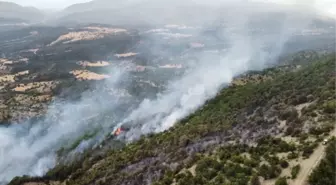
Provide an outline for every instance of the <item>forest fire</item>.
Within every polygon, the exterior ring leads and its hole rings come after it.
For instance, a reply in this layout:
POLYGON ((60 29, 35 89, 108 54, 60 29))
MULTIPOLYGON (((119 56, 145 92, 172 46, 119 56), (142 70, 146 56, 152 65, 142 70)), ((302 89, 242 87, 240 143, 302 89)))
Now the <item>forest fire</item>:
POLYGON ((123 132, 122 128, 119 127, 113 134, 114 136, 118 136, 123 132))

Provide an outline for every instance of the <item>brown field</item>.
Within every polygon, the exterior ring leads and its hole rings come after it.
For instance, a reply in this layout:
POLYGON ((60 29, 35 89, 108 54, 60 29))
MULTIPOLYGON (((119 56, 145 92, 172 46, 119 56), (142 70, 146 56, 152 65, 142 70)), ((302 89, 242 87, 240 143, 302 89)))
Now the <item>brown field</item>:
POLYGON ((108 35, 120 33, 127 32, 127 30, 118 28, 107 28, 101 27, 103 28, 97 27, 87 27, 85 28, 91 31, 86 31, 70 32, 64 35, 62 35, 56 40, 49 44, 49 46, 51 46, 61 42, 64 44, 70 43, 82 40, 95 40, 103 38, 108 35))
POLYGON ((58 82, 51 81, 48 81, 44 82, 36 82, 25 84, 20 84, 13 89, 11 90, 18 92, 25 92, 33 89, 39 93, 47 93, 51 92, 53 88, 55 88, 58 82))
POLYGON ((107 75, 103 75, 88 71, 89 70, 75 70, 70 72, 70 73, 74 75, 76 79, 81 80, 101 80, 111 77, 107 75))

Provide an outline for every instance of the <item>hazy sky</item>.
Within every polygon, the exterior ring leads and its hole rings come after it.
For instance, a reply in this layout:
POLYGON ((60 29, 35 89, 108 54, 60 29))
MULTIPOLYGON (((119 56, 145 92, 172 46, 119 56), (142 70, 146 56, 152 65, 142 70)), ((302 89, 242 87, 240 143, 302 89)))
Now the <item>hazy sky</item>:
POLYGON ((336 0, 254 0, 257 1, 273 2, 287 4, 303 3, 307 4, 311 4, 319 11, 326 14, 336 17, 336 0))
POLYGON ((332 17, 336 17, 336 0, 251 0, 249 1, 254 1, 271 2, 285 4, 294 4, 299 3, 304 4, 308 4, 314 7, 320 12, 324 14, 331 15, 332 17))
POLYGON ((8 1, 20 4, 21 5, 28 6, 32 6, 43 9, 45 8, 48 9, 61 9, 76 3, 87 2, 92 0, 2 0, 4 1, 8 1))
MULTIPOLYGON (((14 2, 22 5, 29 6, 34 6, 38 8, 57 9, 61 9, 66 7, 72 4, 91 1, 92 0, 6 0, 9 1, 14 2)), ((325 13, 332 14, 335 18, 336 16, 336 0, 248 0, 251 1, 257 1, 272 2, 286 4, 292 4, 298 2, 311 3, 315 4, 316 8, 321 11, 325 13)), ((217 0, 225 2, 230 0, 217 0)), ((123 1, 121 0, 109 0, 112 1, 123 1)))

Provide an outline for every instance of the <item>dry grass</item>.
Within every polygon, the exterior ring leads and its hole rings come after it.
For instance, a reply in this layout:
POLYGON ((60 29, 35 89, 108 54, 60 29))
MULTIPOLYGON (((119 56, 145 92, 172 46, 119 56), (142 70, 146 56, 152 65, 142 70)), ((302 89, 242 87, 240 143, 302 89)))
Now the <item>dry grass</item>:
POLYGON ((5 73, 3 72, 8 73, 10 71, 11 67, 10 65, 17 63, 24 62, 28 62, 29 59, 25 58, 22 58, 16 61, 10 60, 6 58, 0 58, 0 72, 5 73))
POLYGON ((15 75, 2 75, 4 76, 0 76, 0 82, 15 82, 15 75))
POLYGON ((104 61, 91 62, 85 61, 81 61, 79 62, 78 63, 78 64, 84 67, 98 67, 109 66, 110 64, 108 62, 104 61))
POLYGON ((196 169, 197 165, 193 165, 192 167, 187 170, 194 176, 196 176, 196 169))
POLYGON ((24 185, 47 185, 44 183, 38 182, 40 183, 34 182, 30 182, 28 183, 24 183, 24 185))
POLYGON ((39 93, 48 93, 52 91, 52 89, 56 87, 57 83, 57 82, 52 81, 49 81, 45 82, 36 82, 25 84, 20 84, 12 90, 18 92, 26 92, 26 91, 34 89, 35 90, 39 93))
POLYGON ((272 80, 272 78, 268 76, 265 76, 257 74, 258 75, 252 75, 247 77, 243 77, 234 79, 231 83, 231 85, 241 86, 251 82, 256 83, 260 83, 267 80, 272 80))
POLYGON ((9 67, 7 65, 13 64, 14 62, 4 58, 0 58, 0 69, 1 71, 5 71, 9 70, 9 67))
POLYGON ((296 106, 295 108, 297 111, 299 115, 298 114, 299 119, 302 115, 302 109, 308 107, 315 102, 309 102, 307 103, 301 104, 296 106))
POLYGON ((51 100, 52 98, 52 96, 50 95, 42 95, 33 97, 28 95, 20 94, 16 94, 14 98, 15 102, 20 102, 20 104, 27 105, 31 105, 35 104, 39 102, 47 102, 51 100))
POLYGON ((6 65, 11 64, 15 63, 14 62, 5 58, 0 58, 0 64, 6 65))
POLYGON ((74 32, 70 32, 64 35, 62 35, 56 40, 49 44, 49 46, 51 46, 61 42, 64 44, 70 43, 82 40, 95 40, 103 38, 108 35, 126 32, 128 31, 125 29, 115 28, 95 27, 85 27, 90 31, 82 31, 74 32))
POLYGON ((81 80, 101 80, 111 77, 108 75, 103 75, 88 71, 89 70, 76 70, 69 72, 74 75, 76 79, 81 80))
POLYGON ((29 71, 27 70, 25 71, 19 72, 15 74, 10 75, 6 75, 0 76, 0 82, 15 82, 15 77, 23 76, 24 75, 28 75, 29 73, 29 71))
POLYGON ((130 52, 128 53, 118 54, 114 55, 119 58, 125 58, 135 56, 139 54, 137 53, 130 52))

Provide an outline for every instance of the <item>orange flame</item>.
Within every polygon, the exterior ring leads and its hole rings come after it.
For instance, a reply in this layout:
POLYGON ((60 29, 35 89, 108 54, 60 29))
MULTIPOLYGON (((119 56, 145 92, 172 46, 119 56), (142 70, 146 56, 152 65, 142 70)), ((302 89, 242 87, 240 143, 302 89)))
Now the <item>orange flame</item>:
POLYGON ((114 135, 117 136, 119 136, 121 134, 122 130, 123 129, 119 128, 115 131, 114 135))

